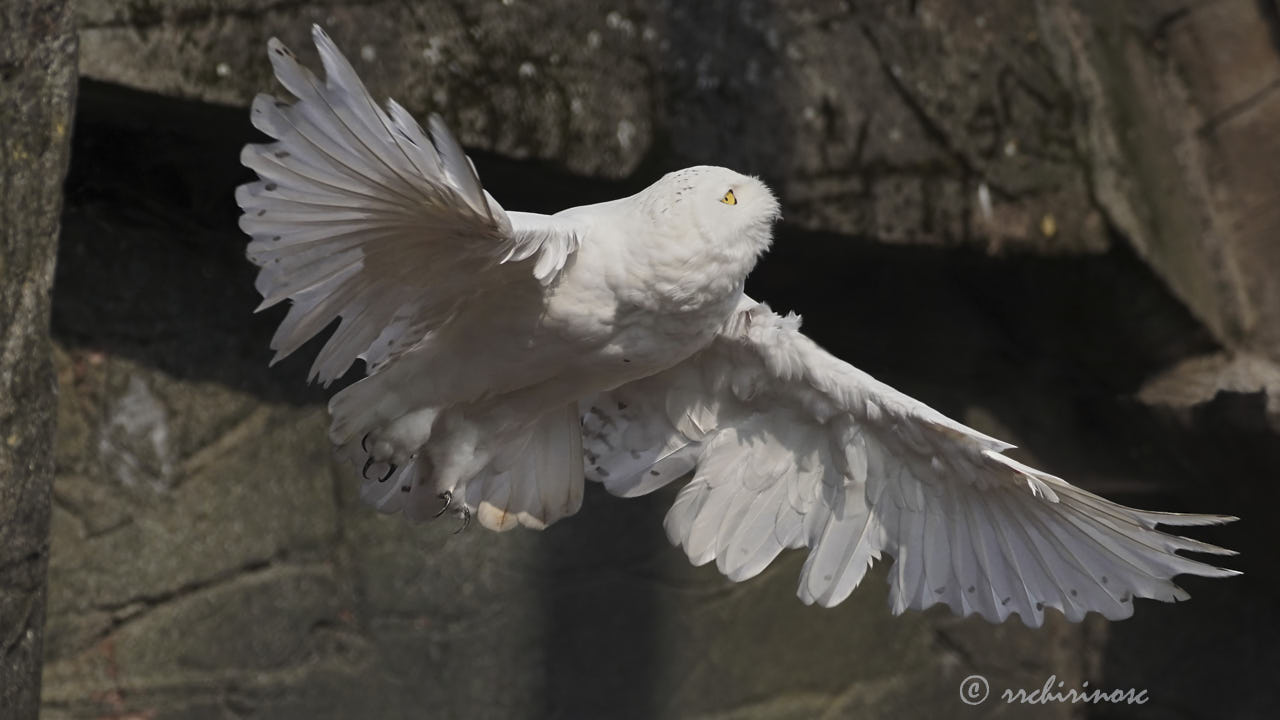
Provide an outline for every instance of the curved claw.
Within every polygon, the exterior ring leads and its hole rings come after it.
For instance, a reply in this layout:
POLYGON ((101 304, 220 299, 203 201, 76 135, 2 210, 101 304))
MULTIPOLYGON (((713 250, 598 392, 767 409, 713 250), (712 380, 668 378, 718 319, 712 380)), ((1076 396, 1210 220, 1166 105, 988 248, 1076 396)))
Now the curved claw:
POLYGON ((393 463, 388 463, 388 469, 386 473, 377 481, 381 483, 385 482, 394 474, 398 466, 393 463))
MULTIPOLYGON (((378 478, 378 482, 385 482, 394 474, 398 466, 393 463, 388 463, 388 469, 382 477, 378 478)), ((367 480, 371 479, 368 474, 369 470, 376 462, 373 457, 369 457, 364 465, 362 469, 362 477, 367 480)))
POLYGON ((368 454, 367 442, 370 432, 366 432, 364 436, 362 437, 361 442, 361 447, 364 452, 368 454))
POLYGON ((452 504, 452 495, 451 491, 446 491, 439 494, 437 497, 444 501, 442 508, 434 515, 435 519, 439 517, 449 510, 452 504))
POLYGON ((462 517, 462 524, 453 534, 458 534, 466 530, 471 520, 471 513, 469 509, 464 506, 461 510, 460 513, 462 517))

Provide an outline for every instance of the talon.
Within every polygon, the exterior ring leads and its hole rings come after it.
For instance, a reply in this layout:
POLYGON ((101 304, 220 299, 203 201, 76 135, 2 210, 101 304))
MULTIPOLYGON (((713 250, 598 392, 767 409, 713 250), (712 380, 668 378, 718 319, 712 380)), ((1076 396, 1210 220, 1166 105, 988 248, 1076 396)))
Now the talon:
MULTIPOLYGON (((362 472, 362 477, 367 480, 371 479, 368 474, 369 470, 376 462, 373 457, 369 457, 363 467, 362 472)), ((388 469, 382 477, 378 478, 378 482, 384 482, 390 478, 392 474, 396 471, 397 467, 394 463, 388 463, 388 469)))
POLYGON ((361 441, 361 446, 363 451, 368 454, 367 442, 370 432, 366 432, 361 441))
POLYGON ((437 518, 444 514, 450 507, 452 503, 452 495, 451 491, 446 491, 439 494, 437 497, 444 501, 442 508, 436 513, 434 517, 437 518))
POLYGON ((471 513, 469 508, 464 507, 459 511, 462 517, 462 524, 453 534, 458 534, 466 530, 469 525, 471 518, 471 513))

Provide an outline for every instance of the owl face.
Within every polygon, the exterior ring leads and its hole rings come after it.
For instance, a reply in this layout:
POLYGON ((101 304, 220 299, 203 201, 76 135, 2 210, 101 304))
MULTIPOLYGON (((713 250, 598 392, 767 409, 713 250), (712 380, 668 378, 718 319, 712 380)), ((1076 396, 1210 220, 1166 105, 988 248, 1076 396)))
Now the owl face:
POLYGON ((711 166, 696 166, 668 174, 655 184, 673 199, 675 205, 688 214, 688 218, 699 231, 699 235, 715 246, 726 250, 740 248, 754 256, 766 250, 772 239, 772 225, 780 216, 779 204, 770 189, 761 181, 726 168, 711 166))

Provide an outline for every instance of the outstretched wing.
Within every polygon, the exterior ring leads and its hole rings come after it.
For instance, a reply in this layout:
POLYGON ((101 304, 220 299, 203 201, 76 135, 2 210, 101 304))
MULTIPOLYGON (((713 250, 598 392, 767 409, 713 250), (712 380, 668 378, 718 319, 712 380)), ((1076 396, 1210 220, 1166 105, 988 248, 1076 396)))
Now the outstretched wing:
POLYGON ((271 342, 278 362, 341 316, 342 322, 318 355, 310 375, 326 383, 342 375, 359 356, 373 369, 446 320, 467 297, 500 280, 499 267, 528 265, 514 270, 549 285, 577 247, 577 236, 548 216, 505 212, 482 188, 469 159, 439 117, 431 116, 428 135, 402 106, 390 100, 386 112, 375 103, 347 60, 318 25, 312 33, 327 76, 322 84, 274 37, 267 45, 277 79, 298 100, 290 105, 262 93, 252 103, 252 123, 277 142, 246 145, 240 159, 261 178, 237 188, 236 199, 243 211, 240 227, 252 237, 247 256, 261 268, 256 285, 264 298, 259 310, 289 298, 293 305, 271 342))
POLYGON ((1001 454, 1011 447, 952 420, 828 354, 801 333, 797 316, 780 317, 746 297, 711 347, 670 370, 598 396, 583 416, 587 474, 617 495, 641 495, 694 471, 665 519, 667 534, 698 566, 712 561, 735 582, 757 575, 785 548, 809 547, 797 592, 804 602, 830 606, 846 599, 872 562, 886 552, 895 558, 890 577, 893 612, 945 603, 957 613, 1001 622, 1014 612, 1032 627, 1042 623, 1044 607, 1054 607, 1076 622, 1092 609, 1113 620, 1131 615, 1134 596, 1176 601, 1187 597, 1170 579, 1179 573, 1216 577, 1238 574, 1183 557, 1179 549, 1225 555, 1231 551, 1155 530, 1156 525, 1199 525, 1229 522, 1231 517, 1148 512, 1120 506, 1001 454))

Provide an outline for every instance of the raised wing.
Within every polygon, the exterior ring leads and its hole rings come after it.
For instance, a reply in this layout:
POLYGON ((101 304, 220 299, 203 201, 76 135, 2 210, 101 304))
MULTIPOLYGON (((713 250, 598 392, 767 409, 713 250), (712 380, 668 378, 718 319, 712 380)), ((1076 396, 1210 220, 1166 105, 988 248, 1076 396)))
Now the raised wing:
POLYGON ((1181 573, 1217 577, 1238 574, 1178 555, 1180 549, 1228 556, 1232 551, 1155 530, 1156 525, 1215 525, 1235 518, 1140 511, 1115 504, 1001 454, 1011 447, 952 420, 828 354, 801 333, 797 316, 780 317, 746 297, 711 347, 670 370, 598 396, 583 416, 587 475, 618 495, 633 496, 649 492, 693 470, 693 479, 681 490, 664 523, 669 537, 697 566, 713 561, 735 582, 757 575, 785 548, 809 547, 797 594, 804 602, 830 606, 846 599, 872 562, 886 552, 896 560, 889 573, 894 614, 945 602, 955 613, 1000 621, 1015 613, 1031 627, 1043 622, 1044 607, 1054 607, 1076 622, 1092 609, 1113 620, 1132 615, 1134 596, 1170 601, 1188 597, 1170 578, 1181 573))
POLYGON ((375 103, 347 60, 318 25, 312 31, 326 74, 323 84, 274 37, 267 45, 277 79, 298 100, 290 105, 263 93, 253 100, 252 123, 277 142, 246 145, 240 159, 261 178, 237 188, 236 199, 243 211, 239 226, 253 238, 247 249, 250 260, 261 267, 256 286, 264 298, 259 310, 289 298, 293 305, 271 342, 278 362, 338 318, 343 320, 317 356, 310 375, 326 383, 342 375, 358 357, 373 370, 449 318, 465 298, 517 272, 551 284, 577 247, 578 236, 546 216, 505 212, 482 188, 471 163, 439 116, 431 116, 426 133, 403 107, 390 100, 386 112, 375 103), (528 266, 500 273, 500 267, 528 266))

